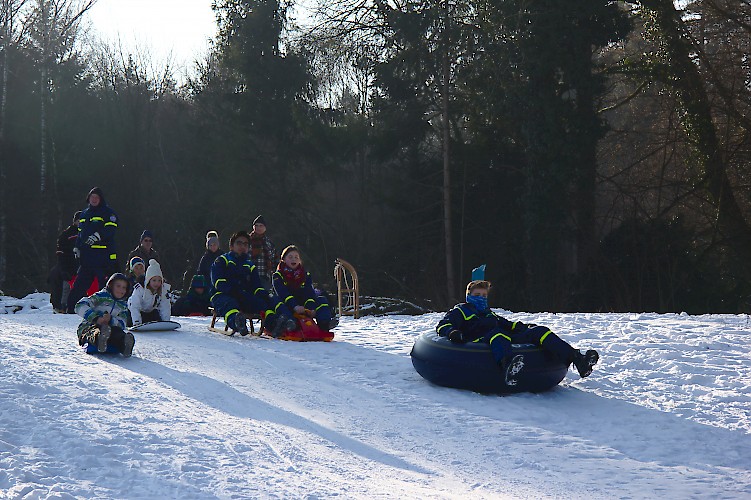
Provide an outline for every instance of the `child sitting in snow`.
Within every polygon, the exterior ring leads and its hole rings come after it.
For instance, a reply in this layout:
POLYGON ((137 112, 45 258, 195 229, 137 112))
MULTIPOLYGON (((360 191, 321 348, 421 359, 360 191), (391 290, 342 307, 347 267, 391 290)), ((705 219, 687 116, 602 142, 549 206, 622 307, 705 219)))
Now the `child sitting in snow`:
POLYGON ((171 304, 167 295, 171 285, 164 282, 160 265, 156 260, 151 259, 145 275, 144 281, 145 285, 136 284, 133 293, 128 301, 128 305, 134 326, 153 321, 169 321, 171 314, 171 304))
POLYGON ((337 319, 332 317, 331 310, 325 296, 317 296, 314 290, 310 273, 306 272, 303 266, 299 249, 295 245, 291 245, 282 250, 281 259, 273 276, 273 289, 283 303, 293 312, 297 314, 305 314, 315 318, 319 328, 324 331, 331 331, 338 323, 337 319))
POLYGON ((583 354, 563 340, 546 327, 531 324, 527 325, 519 321, 512 322, 492 312, 489 308, 487 298, 491 286, 490 282, 482 280, 470 281, 466 288, 466 302, 458 304, 445 315, 435 328, 438 334, 456 343, 481 341, 489 344, 492 354, 504 374, 508 368, 519 369, 523 364, 522 354, 512 358, 511 344, 530 343, 550 352, 568 364, 573 363, 582 378, 590 375, 599 358, 597 351, 589 350, 583 354))
POLYGON ((98 352, 116 351, 121 353, 126 357, 130 357, 135 343, 133 334, 124 330, 129 319, 129 313, 125 299, 129 286, 127 278, 122 273, 114 273, 107 282, 106 287, 90 296, 80 299, 75 306, 75 312, 84 318, 78 328, 79 345, 83 346, 88 345, 95 346, 98 352))
POLYGON ((191 282, 191 288, 185 296, 179 298, 172 306, 172 313, 176 316, 203 315, 209 315, 210 298, 207 289, 206 280, 203 275, 194 275, 191 282))

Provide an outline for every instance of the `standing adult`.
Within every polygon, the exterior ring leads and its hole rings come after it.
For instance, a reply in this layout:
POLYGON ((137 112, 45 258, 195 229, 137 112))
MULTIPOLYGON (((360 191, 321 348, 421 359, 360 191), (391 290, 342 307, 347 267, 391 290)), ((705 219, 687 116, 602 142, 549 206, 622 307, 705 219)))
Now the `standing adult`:
POLYGON ((109 274, 114 271, 117 258, 115 247, 115 237, 118 219, 116 214, 107 204, 100 187, 94 187, 89 193, 86 200, 89 206, 81 213, 74 251, 79 257, 79 266, 77 276, 72 289, 69 294, 67 304, 67 312, 73 315, 75 305, 86 293, 95 278, 102 287, 107 283, 109 274))
POLYGON ((140 237, 139 245, 132 250, 127 257, 125 273, 127 277, 131 273, 130 262, 133 257, 140 257, 144 263, 148 263, 151 259, 155 260, 161 264, 158 252, 153 247, 154 238, 152 232, 149 230, 144 230, 140 237))
POLYGON ((74 252, 75 244, 78 234, 79 222, 82 212, 78 210, 73 217, 72 223, 60 233, 57 240, 56 247, 56 265, 53 269, 50 275, 51 295, 51 302, 55 311, 59 313, 65 313, 67 308, 67 301, 70 290, 70 281, 76 273, 78 268, 78 260, 74 252))
POLYGON ((262 284, 267 291, 270 291, 272 286, 272 276, 275 270, 276 261, 275 254, 275 248, 267 233, 267 228, 265 220, 263 216, 259 214, 253 222, 253 229, 250 235, 251 239, 251 260, 255 265, 259 275, 262 284))

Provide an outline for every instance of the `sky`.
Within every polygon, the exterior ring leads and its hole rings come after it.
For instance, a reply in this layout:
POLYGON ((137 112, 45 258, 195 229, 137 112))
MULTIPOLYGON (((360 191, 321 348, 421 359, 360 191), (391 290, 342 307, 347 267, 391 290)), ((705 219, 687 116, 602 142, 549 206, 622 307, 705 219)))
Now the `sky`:
POLYGON ((598 349, 601 356, 593 374, 583 380, 571 369, 561 384, 546 393, 493 396, 433 385, 414 371, 409 353, 418 336, 430 337, 443 314, 343 317, 333 342, 289 342, 251 337, 228 337, 208 330, 209 317, 173 318, 182 324, 178 331, 137 333, 133 357, 85 354, 75 339, 80 316, 53 314, 48 294, 38 293, 22 299, 0 296, 0 498, 226 499, 231 498, 461 499, 552 498, 622 499, 750 499, 751 495, 751 326, 749 315, 705 315, 637 313, 529 313, 494 310, 509 319, 545 325, 577 347, 598 349))
POLYGON ((120 40, 127 50, 149 50, 153 55, 154 63, 172 61, 177 76, 192 69, 194 60, 206 53, 209 41, 216 33, 215 17, 211 7, 211 0, 99 0, 89 12, 92 34, 96 34, 105 40, 114 41, 120 40))

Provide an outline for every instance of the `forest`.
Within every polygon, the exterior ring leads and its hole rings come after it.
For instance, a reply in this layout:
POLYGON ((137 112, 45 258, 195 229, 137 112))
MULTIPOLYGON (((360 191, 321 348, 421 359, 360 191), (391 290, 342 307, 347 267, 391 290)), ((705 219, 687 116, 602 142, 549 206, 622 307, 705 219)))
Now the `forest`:
POLYGON ((656 0, 572 2, 568 0, 333 0, 317 3, 305 24, 295 16, 295 0, 213 0, 217 29, 209 50, 184 79, 144 55, 86 38, 87 12, 97 0, 0 0, 0 290, 9 296, 48 290, 47 275, 55 260, 55 240, 96 185, 120 218, 117 241, 121 269, 144 228, 153 231, 167 280, 180 289, 202 255, 207 230, 218 230, 225 250, 230 235, 263 214, 277 250, 294 243, 302 249, 305 265, 320 283, 333 287, 334 258, 344 258, 358 269, 362 294, 410 299, 438 311, 462 299, 472 268, 484 263, 493 286, 491 306, 524 311, 637 311, 705 313, 751 313, 751 3, 747 0, 656 0))

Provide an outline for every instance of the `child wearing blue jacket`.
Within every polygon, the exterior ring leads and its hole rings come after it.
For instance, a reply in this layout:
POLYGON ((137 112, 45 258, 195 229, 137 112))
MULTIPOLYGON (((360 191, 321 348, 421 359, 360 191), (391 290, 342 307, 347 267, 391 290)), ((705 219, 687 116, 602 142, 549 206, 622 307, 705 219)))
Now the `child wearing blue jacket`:
POLYGON ((494 313, 489 308, 487 298, 491 286, 490 282, 482 280, 473 280, 466 286, 466 302, 458 304, 448 312, 436 327, 437 333, 455 343, 480 342, 488 343, 492 353, 502 372, 513 366, 518 367, 523 365, 511 359, 511 344, 533 344, 552 353, 567 364, 573 363, 582 378, 589 376, 592 372, 592 367, 599 361, 599 354, 594 350, 588 350, 583 354, 545 327, 532 324, 527 325, 519 321, 513 322, 494 313))
POLYGON ((92 352, 94 347, 98 352, 120 352, 126 357, 131 356, 135 342, 134 334, 124 331, 130 317, 127 303, 125 298, 129 287, 129 281, 123 273, 114 273, 107 282, 106 287, 90 296, 80 299, 75 306, 75 312, 84 318, 78 328, 79 346, 90 346, 87 352, 92 352))
POLYGON ((313 287, 311 275, 304 269, 299 249, 293 245, 289 245, 282 251, 281 258, 276 270, 272 276, 274 291, 283 303, 292 313, 307 314, 315 318, 317 324, 320 329, 327 332, 337 326, 338 322, 332 315, 331 309, 325 296, 316 294, 313 287))

